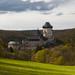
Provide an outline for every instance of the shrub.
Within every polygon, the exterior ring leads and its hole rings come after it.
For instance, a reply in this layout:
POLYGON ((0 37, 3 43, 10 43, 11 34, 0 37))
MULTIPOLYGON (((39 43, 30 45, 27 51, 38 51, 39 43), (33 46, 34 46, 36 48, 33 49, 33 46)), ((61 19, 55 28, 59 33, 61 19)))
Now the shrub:
POLYGON ((35 58, 34 58, 36 62, 46 62, 46 60, 47 50, 42 50, 38 51, 35 55, 35 58))

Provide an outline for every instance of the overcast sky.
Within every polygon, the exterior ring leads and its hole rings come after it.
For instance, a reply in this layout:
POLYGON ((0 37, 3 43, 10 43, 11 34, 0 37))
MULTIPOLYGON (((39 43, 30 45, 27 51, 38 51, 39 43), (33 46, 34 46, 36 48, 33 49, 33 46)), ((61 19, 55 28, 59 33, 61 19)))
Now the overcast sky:
POLYGON ((53 25, 54 29, 64 29, 71 28, 75 28, 75 0, 0 0, 0 29, 11 30, 20 30, 35 29, 43 28, 41 27, 43 26, 45 22, 49 22, 53 25))

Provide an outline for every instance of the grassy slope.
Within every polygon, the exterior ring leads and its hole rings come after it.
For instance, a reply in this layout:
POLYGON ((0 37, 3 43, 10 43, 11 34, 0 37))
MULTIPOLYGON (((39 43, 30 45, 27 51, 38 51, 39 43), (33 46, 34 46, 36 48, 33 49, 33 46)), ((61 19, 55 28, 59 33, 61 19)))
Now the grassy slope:
POLYGON ((25 61, 14 60, 8 59, 4 59, 0 58, 0 75, 75 75, 75 66, 58 66, 49 64, 45 64, 33 62, 25 61))

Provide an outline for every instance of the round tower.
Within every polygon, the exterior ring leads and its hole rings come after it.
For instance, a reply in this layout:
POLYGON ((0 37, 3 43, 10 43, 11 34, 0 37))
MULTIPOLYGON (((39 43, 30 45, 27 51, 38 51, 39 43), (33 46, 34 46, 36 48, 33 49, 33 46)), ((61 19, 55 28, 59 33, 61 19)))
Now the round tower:
POLYGON ((53 29, 52 31, 53 26, 48 22, 47 21, 43 27, 43 36, 48 39, 53 39, 53 29))

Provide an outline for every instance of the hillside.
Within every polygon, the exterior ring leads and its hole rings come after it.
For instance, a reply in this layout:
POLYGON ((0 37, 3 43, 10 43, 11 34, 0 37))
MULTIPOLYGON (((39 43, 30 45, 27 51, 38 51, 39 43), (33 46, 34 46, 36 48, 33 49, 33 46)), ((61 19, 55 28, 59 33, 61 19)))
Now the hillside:
POLYGON ((75 75, 75 66, 60 66, 56 65, 46 64, 39 63, 26 61, 22 61, 9 59, 4 59, 0 58, 0 75, 75 75))
MULTIPOLYGON (((27 36, 29 36, 33 34, 34 33, 35 35, 36 30, 32 30, 26 31, 28 30, 22 31, 14 31, 4 30, 0 30, 0 38, 4 40, 6 42, 10 40, 19 40, 23 39, 27 36)), ((63 41, 67 41, 68 40, 69 42, 70 39, 74 41, 75 41, 75 29, 68 29, 64 30, 54 30, 54 33, 53 31, 55 39, 58 39, 63 41)))
POLYGON ((8 41, 13 40, 18 40, 18 41, 26 38, 26 36, 32 36, 36 35, 35 33, 37 32, 36 30, 34 31, 35 30, 29 31, 9 31, 1 30, 0 33, 0 57, 9 58, 24 60, 29 61, 34 61, 38 62, 47 63, 61 65, 75 65, 75 29, 68 29, 66 30, 54 30, 54 36, 56 40, 56 42, 57 44, 53 46, 46 49, 47 48, 43 48, 34 50, 15 50, 9 49, 11 50, 7 49, 7 47, 8 41), (33 33, 35 34, 33 35, 31 34, 33 33))
POLYGON ((56 38, 65 42, 66 41, 67 42, 71 42, 69 41, 75 42, 75 27, 74 29, 70 29, 60 30, 54 30, 54 34, 55 38, 56 38))

